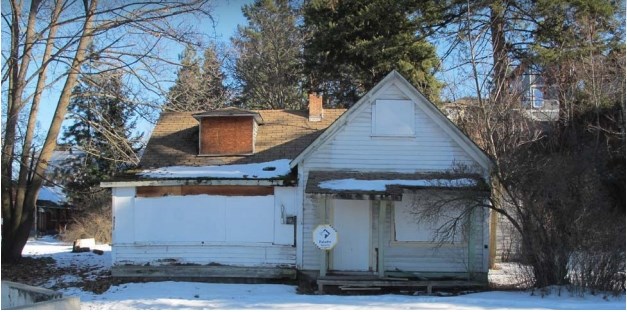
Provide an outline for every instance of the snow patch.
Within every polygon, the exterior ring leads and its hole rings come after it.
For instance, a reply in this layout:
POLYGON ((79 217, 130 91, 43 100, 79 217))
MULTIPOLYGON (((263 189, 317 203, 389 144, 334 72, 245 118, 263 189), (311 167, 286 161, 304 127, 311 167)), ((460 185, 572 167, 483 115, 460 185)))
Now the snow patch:
POLYGON ((172 166, 146 170, 139 173, 140 176, 148 178, 232 178, 236 179, 240 178, 247 179, 245 178, 264 179, 277 178, 289 174, 291 169, 289 165, 290 160, 286 159, 281 159, 268 162, 236 165, 208 166, 172 166))
MULTIPOLYGON (((322 310, 357 310, 365 309, 388 310, 398 310, 443 309, 450 310, 471 309, 475 310, 496 309, 570 309, 603 310, 608 309, 625 310, 625 293, 616 297, 587 294, 583 296, 574 295, 566 291, 552 291, 546 295, 525 291, 488 291, 455 296, 439 297, 435 296, 387 295, 338 296, 334 295, 298 295, 295 286, 272 284, 235 284, 176 282, 163 282, 130 283, 113 286, 100 295, 73 286, 58 289, 66 296, 80 296, 82 309, 102 309, 106 310, 125 309, 137 310, 142 309, 194 310, 205 309, 322 310)), ((111 265, 110 247, 105 244, 95 247, 106 251, 102 256, 89 253, 71 253, 71 245, 58 241, 51 236, 35 240, 29 240, 23 252, 23 256, 41 256, 54 258, 58 266, 72 266, 76 268, 110 269, 111 265)), ((71 283, 78 280, 79 276, 64 275, 60 278, 49 282, 46 287, 71 283)))
POLYGON ((477 181, 470 179, 433 179, 411 180, 358 180, 350 178, 352 179, 331 180, 319 183, 319 187, 324 189, 339 190, 362 191, 385 191, 388 185, 415 186, 425 186, 448 187, 457 187, 476 186, 477 181))
POLYGON ((61 204, 67 202, 67 200, 65 194, 63 190, 64 189, 59 186, 42 186, 39 193, 38 198, 38 200, 44 200, 59 204, 61 204))

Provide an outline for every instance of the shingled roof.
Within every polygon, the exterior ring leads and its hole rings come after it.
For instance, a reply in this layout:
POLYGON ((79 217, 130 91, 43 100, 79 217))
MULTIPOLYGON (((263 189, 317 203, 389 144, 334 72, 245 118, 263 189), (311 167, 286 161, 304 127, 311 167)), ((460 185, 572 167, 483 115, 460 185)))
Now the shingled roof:
POLYGON ((259 127, 255 143, 255 154, 248 156, 198 156, 198 121, 193 117, 200 112, 163 112, 155 127, 139 164, 142 169, 156 168, 170 166, 197 166, 260 163, 280 159, 293 159, 310 144, 328 127, 347 110, 343 109, 324 109, 324 119, 318 122, 309 122, 307 111, 282 110, 255 110, 251 111, 259 114, 263 121, 259 127))

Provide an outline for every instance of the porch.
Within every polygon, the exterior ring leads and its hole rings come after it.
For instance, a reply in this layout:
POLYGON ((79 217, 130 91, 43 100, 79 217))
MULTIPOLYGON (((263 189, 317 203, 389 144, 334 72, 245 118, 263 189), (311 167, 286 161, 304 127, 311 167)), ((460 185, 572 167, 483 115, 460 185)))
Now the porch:
MULTIPOLYGON (((380 290, 384 288, 425 289, 429 294, 433 289, 481 287, 487 285, 488 245, 488 234, 487 213, 481 210, 465 215, 459 228, 459 235, 447 243, 433 242, 434 232, 448 216, 427 222, 416 217, 416 211, 425 207, 434 200, 428 200, 437 194, 437 198, 461 198, 463 192, 474 192, 480 196, 489 195, 483 189, 471 186, 442 187, 465 178, 468 182, 472 177, 433 176, 416 174, 380 173, 310 172, 306 192, 305 215, 310 216, 304 230, 314 229, 317 225, 328 224, 337 232, 337 244, 331 250, 322 250, 306 243, 304 269, 316 272, 315 282, 320 293, 325 293, 325 287, 336 286, 341 290, 380 290), (353 185, 384 181, 386 185, 380 189, 345 189, 341 187, 325 189, 325 181, 340 182, 349 179, 353 185), (416 181, 442 180, 442 184, 423 186, 412 185, 416 181)), ((448 210, 453 216, 459 207, 452 204, 448 210)))

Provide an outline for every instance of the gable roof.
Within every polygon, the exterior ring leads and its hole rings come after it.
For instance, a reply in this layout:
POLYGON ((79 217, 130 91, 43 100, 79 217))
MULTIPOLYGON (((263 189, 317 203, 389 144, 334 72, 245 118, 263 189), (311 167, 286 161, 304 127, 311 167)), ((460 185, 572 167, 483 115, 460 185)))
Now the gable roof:
POLYGON ((474 160, 487 172, 491 166, 492 161, 487 155, 450 120, 430 101, 399 73, 395 70, 393 70, 367 93, 356 103, 352 106, 297 156, 292 161, 289 165, 293 168, 316 150, 320 146, 335 136, 340 129, 358 115, 360 108, 370 102, 371 99, 375 98, 378 92, 386 86, 393 84, 408 96, 409 96, 418 108, 429 117, 455 142, 474 160))
MULTIPOLYGON (((255 154, 248 156, 198 156, 198 122, 196 117, 203 116, 208 113, 176 112, 163 112, 153 131, 139 165, 141 169, 146 169, 170 166, 200 166, 259 163, 282 159, 293 159, 309 145, 334 121, 347 110, 343 109, 325 109, 324 118, 318 122, 309 122, 307 111, 283 110, 263 110, 243 111, 249 114, 258 114, 264 123, 259 126, 255 142, 255 154)), ((236 113, 235 109, 230 111, 236 113)))

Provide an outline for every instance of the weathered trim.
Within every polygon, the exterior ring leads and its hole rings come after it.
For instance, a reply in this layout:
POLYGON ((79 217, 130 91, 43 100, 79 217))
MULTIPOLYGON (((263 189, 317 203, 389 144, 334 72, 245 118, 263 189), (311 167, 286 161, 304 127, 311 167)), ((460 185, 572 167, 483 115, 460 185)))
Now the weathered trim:
POLYGON ((357 200, 373 200, 371 201, 380 200, 402 201, 402 194, 397 195, 379 194, 350 193, 350 190, 342 193, 307 193, 305 194, 319 195, 323 195, 331 199, 357 200))
POLYGON ((296 268, 262 267, 215 266, 199 265, 174 265, 152 266, 126 265, 122 266, 114 266, 110 269, 113 277, 137 277, 160 278, 248 278, 253 279, 257 278, 264 279, 296 279, 297 273, 296 268))
POLYGON ((255 180, 233 179, 206 179, 198 178, 194 179, 182 179, 156 180, 114 181, 101 182, 100 187, 130 187, 153 186, 171 186, 194 185, 228 185, 235 186, 239 185, 244 186, 284 186, 285 184, 284 180, 255 180))
POLYGON ((240 185, 236 186, 228 185, 184 185, 182 186, 141 186, 136 188, 136 197, 151 197, 174 196, 199 195, 210 195, 233 196, 257 196, 274 195, 274 187, 270 186, 244 186, 240 185))
POLYGON ((376 202, 378 207, 378 223, 377 227, 378 231, 378 239, 377 268, 378 276, 381 278, 385 276, 385 272, 384 268, 386 243, 385 241, 385 234, 384 230, 386 213, 388 202, 382 200, 376 202))

